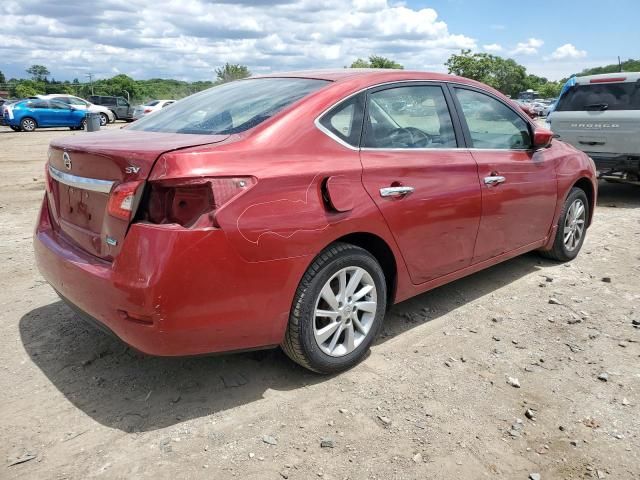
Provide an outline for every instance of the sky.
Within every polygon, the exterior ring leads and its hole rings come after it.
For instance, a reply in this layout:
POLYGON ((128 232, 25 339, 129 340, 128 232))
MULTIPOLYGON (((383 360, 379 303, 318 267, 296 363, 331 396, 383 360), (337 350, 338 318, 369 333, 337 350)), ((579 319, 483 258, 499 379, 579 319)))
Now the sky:
POLYGON ((640 0, 531 1, 471 0, 396 1, 392 0, 105 0, 0 0, 0 70, 8 77, 26 77, 25 69, 34 64, 46 65, 57 80, 86 79, 86 73, 93 73, 95 78, 105 78, 122 73, 137 79, 170 78, 185 80, 209 80, 215 78, 215 69, 226 62, 247 65, 253 73, 343 67, 359 57, 365 58, 372 54, 390 57, 412 70, 447 71, 443 64, 450 55, 465 49, 513 58, 527 67, 528 72, 551 79, 560 79, 588 67, 616 63, 618 54, 624 59, 639 56, 640 32, 636 23, 640 15, 640 0))

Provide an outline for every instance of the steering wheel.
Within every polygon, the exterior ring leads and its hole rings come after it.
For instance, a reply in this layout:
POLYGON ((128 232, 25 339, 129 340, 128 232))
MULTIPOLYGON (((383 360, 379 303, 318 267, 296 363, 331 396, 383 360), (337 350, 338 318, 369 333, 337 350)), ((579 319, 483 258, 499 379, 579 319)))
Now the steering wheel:
POLYGON ((419 148, 426 147, 432 143, 432 137, 425 132, 415 127, 397 128, 389 134, 388 137, 392 145, 397 146, 419 148))

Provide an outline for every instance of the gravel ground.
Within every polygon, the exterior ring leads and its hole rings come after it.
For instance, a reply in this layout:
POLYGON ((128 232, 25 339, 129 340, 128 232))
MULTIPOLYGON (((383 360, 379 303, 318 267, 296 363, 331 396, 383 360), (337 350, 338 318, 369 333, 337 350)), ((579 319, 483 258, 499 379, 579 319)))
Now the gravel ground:
POLYGON ((184 359, 146 358, 77 319, 39 275, 32 259, 31 234, 43 192, 43 167, 49 140, 60 136, 85 134, 61 129, 19 133, 0 127, 0 364, 0 478, 69 479, 193 478, 292 479, 526 479, 640 478, 640 326, 640 262, 640 188, 602 183, 598 208, 581 255, 572 264, 555 264, 530 253, 397 305, 387 314, 383 334, 364 363, 341 375, 321 378, 296 366, 279 351, 184 359))

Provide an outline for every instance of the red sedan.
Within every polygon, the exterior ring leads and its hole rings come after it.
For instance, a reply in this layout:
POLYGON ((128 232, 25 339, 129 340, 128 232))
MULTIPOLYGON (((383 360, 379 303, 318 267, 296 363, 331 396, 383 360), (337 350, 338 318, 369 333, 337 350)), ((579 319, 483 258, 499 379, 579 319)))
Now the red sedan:
POLYGON ((403 71, 344 70, 264 76, 233 82, 196 94, 120 130, 81 134, 52 142, 47 166, 46 191, 34 239, 38 268, 60 296, 84 316, 144 353, 174 356, 281 346, 294 361, 316 372, 328 373, 347 369, 362 359, 380 329, 388 306, 529 251, 538 250, 557 261, 569 261, 578 254, 591 221, 597 193, 594 164, 585 154, 553 138, 551 133, 536 126, 509 99, 481 83, 448 75, 403 71))

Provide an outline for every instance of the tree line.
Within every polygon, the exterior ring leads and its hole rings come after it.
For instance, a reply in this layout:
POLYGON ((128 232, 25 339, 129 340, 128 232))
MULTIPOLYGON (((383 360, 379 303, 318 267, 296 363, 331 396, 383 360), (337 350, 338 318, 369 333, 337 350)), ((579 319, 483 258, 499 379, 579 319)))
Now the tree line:
MULTIPOLYGON (((244 65, 227 63, 214 71, 216 75, 213 80, 189 82, 170 79, 162 79, 136 80, 124 74, 88 83, 80 83, 77 78, 70 81, 55 81, 47 67, 42 65, 32 65, 26 71, 30 78, 12 79, 7 80, 0 70, 0 90, 8 90, 10 97, 23 98, 40 94, 63 93, 86 97, 93 94, 123 96, 134 102, 163 98, 178 99, 219 84, 251 76, 250 70, 244 65)), ((553 81, 528 73, 525 67, 514 60, 486 53, 473 53, 469 50, 463 50, 456 54, 452 54, 445 63, 449 73, 473 79, 487 84, 508 95, 515 97, 521 92, 531 89, 538 92, 539 96, 545 98, 556 97, 567 79, 553 81)), ((359 58, 353 61, 349 68, 381 68, 404 69, 403 65, 392 59, 372 54, 366 59, 359 58)), ((625 71, 640 71, 640 60, 630 59, 623 62, 582 70, 578 76, 625 71)))

